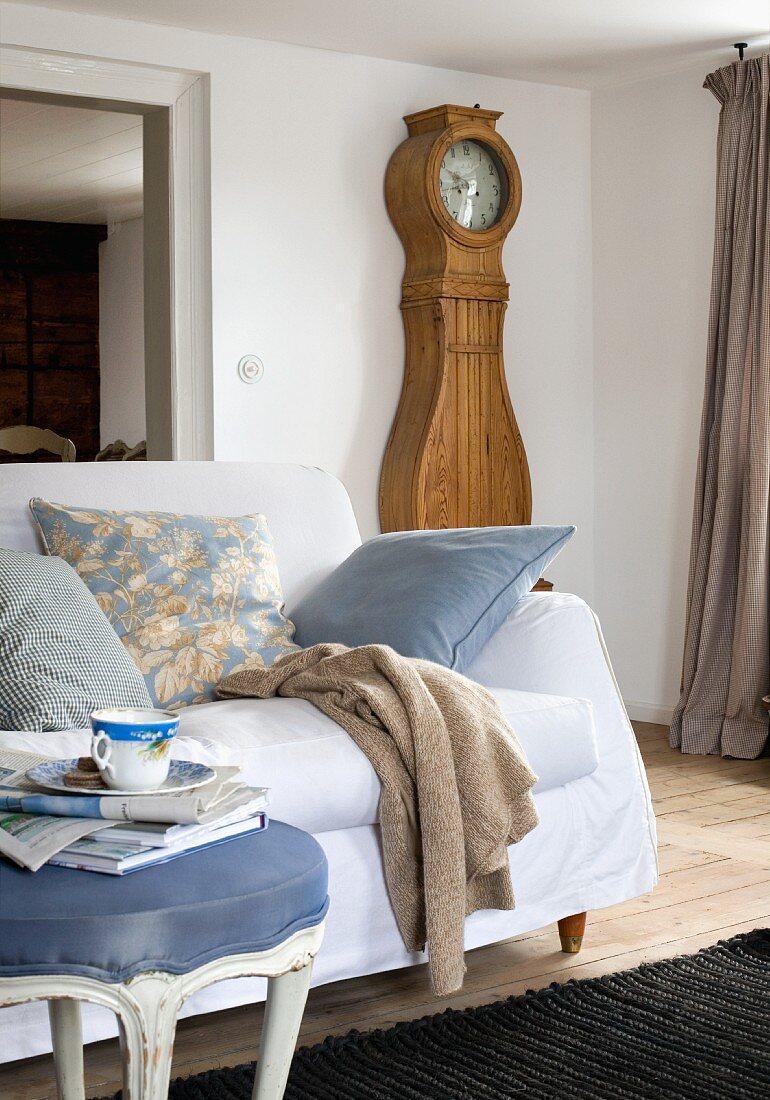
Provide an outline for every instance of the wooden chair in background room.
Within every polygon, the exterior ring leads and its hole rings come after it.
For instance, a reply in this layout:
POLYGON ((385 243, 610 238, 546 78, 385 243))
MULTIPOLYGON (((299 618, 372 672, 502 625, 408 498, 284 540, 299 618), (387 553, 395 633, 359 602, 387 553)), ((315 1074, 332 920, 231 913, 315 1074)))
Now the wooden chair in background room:
POLYGON ((71 440, 58 435, 51 430, 23 425, 0 429, 0 451, 16 455, 28 455, 40 450, 59 456, 62 462, 74 462, 76 458, 76 449, 74 444, 71 440))

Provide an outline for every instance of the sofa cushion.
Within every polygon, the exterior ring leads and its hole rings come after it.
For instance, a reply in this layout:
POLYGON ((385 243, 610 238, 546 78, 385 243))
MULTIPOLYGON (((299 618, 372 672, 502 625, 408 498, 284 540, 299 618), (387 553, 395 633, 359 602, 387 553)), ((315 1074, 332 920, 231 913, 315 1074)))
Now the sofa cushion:
POLYGON ((48 557, 0 548, 0 728, 45 732, 86 725, 93 709, 110 706, 147 707, 151 702, 143 679, 88 589, 72 568, 58 557, 48 557))
POLYGON ((375 537, 357 550, 292 609, 297 641, 303 648, 327 641, 352 647, 378 643, 388 645, 404 656, 423 658, 464 673, 521 597, 528 593, 538 578, 572 536, 576 528, 524 525, 465 529, 392 532, 375 537))
MULTIPOLYGON (((175 740, 174 757, 206 763, 241 765, 246 782, 271 787, 270 815, 315 834, 377 823, 380 782, 364 754, 337 724, 304 700, 277 697, 264 700, 244 699, 221 701, 185 709, 180 712, 180 734, 175 740)), ((599 765, 592 704, 587 700, 505 689, 491 689, 516 733, 538 780, 533 790, 535 795, 590 775, 599 765)), ((47 734, 44 746, 33 735, 0 731, 0 748, 47 753, 64 759, 87 753, 91 731, 73 731, 47 734)))
MULTIPOLYGON (((314 833, 374 824, 378 821, 379 782, 366 756, 338 725, 303 699, 273 698, 264 700, 244 699, 221 701, 182 711, 180 718, 180 747, 191 737, 185 752, 206 762, 241 763, 246 781, 271 787, 271 814, 314 833)), ((586 776, 599 766, 590 701, 501 689, 492 691, 516 733, 538 779, 535 794, 586 776)))
POLYGON ((278 655, 294 648, 292 623, 282 614, 283 599, 272 539, 265 517, 259 514, 234 518, 172 513, 74 508, 35 499, 29 503, 49 552, 67 559, 90 589, 144 677, 156 705, 175 708, 212 699, 218 680, 238 669, 272 663, 278 655))

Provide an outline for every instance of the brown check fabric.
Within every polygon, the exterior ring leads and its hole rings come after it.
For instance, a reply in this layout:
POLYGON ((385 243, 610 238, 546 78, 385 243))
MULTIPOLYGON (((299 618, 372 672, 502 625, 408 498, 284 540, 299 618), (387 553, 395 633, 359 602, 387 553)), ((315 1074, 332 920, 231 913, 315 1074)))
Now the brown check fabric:
POLYGON ((673 714, 670 743, 687 753, 714 753, 748 759, 760 755, 766 742, 769 723, 760 699, 770 691, 770 623, 768 618, 770 442, 770 54, 718 68, 704 83, 721 103, 717 150, 716 220, 705 389, 694 509, 681 698, 673 714))

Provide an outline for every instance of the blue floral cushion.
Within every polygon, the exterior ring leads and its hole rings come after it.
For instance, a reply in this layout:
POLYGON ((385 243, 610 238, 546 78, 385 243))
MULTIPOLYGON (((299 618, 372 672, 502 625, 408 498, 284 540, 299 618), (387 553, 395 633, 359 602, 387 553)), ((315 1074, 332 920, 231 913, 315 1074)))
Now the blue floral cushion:
POLYGON ((282 653, 295 649, 293 624, 282 614, 283 599, 272 539, 264 515, 228 518, 155 512, 109 511, 68 507, 35 498, 29 503, 49 552, 69 562, 87 585, 145 678, 155 704, 173 708, 212 700, 219 679, 242 668, 268 666, 282 653))

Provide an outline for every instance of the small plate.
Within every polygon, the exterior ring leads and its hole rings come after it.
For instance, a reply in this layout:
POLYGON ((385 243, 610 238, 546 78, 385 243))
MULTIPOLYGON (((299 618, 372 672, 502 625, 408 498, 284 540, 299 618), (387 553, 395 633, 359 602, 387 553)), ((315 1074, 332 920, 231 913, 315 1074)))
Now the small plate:
POLYGON ((108 788, 95 789, 91 788, 69 786, 64 783, 64 775, 77 767, 78 759, 56 760, 36 765, 26 772, 27 777, 36 784, 47 789, 61 791, 71 794, 81 794, 95 795, 100 797, 133 795, 138 796, 165 794, 197 788, 211 781, 217 775, 213 769, 203 764, 185 761, 171 761, 167 779, 161 787, 153 790, 116 790, 108 788))

